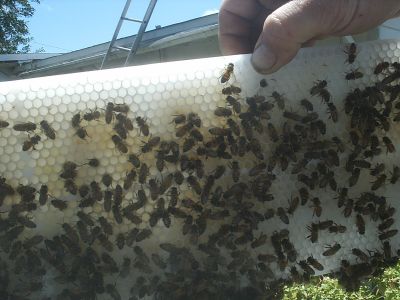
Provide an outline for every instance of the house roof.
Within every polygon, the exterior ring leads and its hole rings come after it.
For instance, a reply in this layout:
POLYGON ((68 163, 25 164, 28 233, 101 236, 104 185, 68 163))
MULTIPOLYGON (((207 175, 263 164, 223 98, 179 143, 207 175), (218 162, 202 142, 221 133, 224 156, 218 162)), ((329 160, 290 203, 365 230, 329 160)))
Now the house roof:
POLYGON ((24 54, 0 54, 0 62, 8 62, 12 63, 13 62, 17 62, 21 63, 26 62, 37 60, 41 60, 56 56, 61 55, 61 53, 26 53, 28 54, 22 53, 24 54))
MULTIPOLYGON (((109 42, 62 54, 31 54, 15 54, 0 56, 0 63, 12 59, 15 61, 23 62, 15 67, 14 74, 20 77, 28 77, 37 73, 67 66, 75 66, 91 64, 95 64, 99 67, 104 56, 109 46, 109 42), (24 61, 30 62, 28 63, 23 63, 24 61)), ((145 32, 139 47, 137 54, 145 53, 151 51, 168 47, 178 44, 217 35, 218 29, 218 14, 213 14, 159 28, 145 32)), ((118 46, 130 48, 136 36, 136 34, 128 37, 117 39, 115 46, 118 46)), ((126 57, 126 52, 117 51, 113 52, 113 57, 126 57)))

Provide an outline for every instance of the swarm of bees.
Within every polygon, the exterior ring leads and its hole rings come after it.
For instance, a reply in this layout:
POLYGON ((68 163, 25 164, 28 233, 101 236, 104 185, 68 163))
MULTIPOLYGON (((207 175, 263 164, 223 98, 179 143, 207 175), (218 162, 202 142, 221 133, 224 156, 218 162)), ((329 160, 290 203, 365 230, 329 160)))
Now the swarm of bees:
MULTIPOLYGON (((49 205, 60 211, 68 210, 69 201, 54 197, 46 184, 12 186, 5 177, 0 177, 0 208, 8 197, 20 197, 20 202, 2 211, 0 218, 0 293, 7 299, 30 299, 45 289, 45 276, 52 276, 61 287, 53 299, 96 299, 100 294, 109 299, 123 299, 116 281, 134 276, 130 282, 129 299, 139 299, 147 296, 168 299, 271 299, 280 297, 279 287, 284 283, 309 281, 310 277, 326 271, 325 261, 343 254, 345 248, 338 242, 327 243, 318 255, 301 257, 288 229, 276 230, 269 236, 262 229, 276 222, 282 227, 288 227, 300 208, 309 211, 310 222, 306 229, 310 247, 319 242, 321 235, 341 235, 352 229, 336 220, 324 219, 324 202, 320 194, 328 191, 337 195, 333 200, 345 218, 353 222, 359 236, 368 234, 367 224, 375 225, 383 250, 351 248, 352 263, 343 259, 334 274, 348 290, 356 289, 363 278, 375 275, 396 262, 399 251, 392 248, 390 241, 398 232, 394 225, 395 210, 381 193, 384 186, 398 184, 400 169, 396 164, 389 166, 377 159, 381 155, 393 155, 397 150, 389 134, 400 120, 400 67, 398 63, 381 62, 374 69, 374 74, 383 77, 373 86, 351 90, 344 100, 344 114, 336 108, 326 80, 317 80, 309 90, 310 98, 298 100, 302 111, 292 111, 284 94, 274 90, 269 96, 262 96, 260 92, 250 97, 241 97, 241 87, 232 84, 235 65, 229 62, 219 79, 225 104, 215 108, 213 115, 220 121, 220 126, 205 128, 199 115, 194 112, 173 114, 170 124, 175 128, 174 138, 168 139, 151 134, 151 123, 143 116, 135 115, 126 104, 107 103, 106 107, 74 114, 71 123, 75 139, 91 141, 86 129, 89 124, 102 124, 113 129, 110 138, 118 156, 122 154, 129 166, 121 181, 114 180, 112 174, 103 173, 99 182, 90 178, 80 185, 77 180, 87 168, 100 169, 101 159, 94 157, 81 162, 65 161, 58 174, 66 193, 73 195, 78 203, 75 223, 60 222, 60 232, 52 237, 42 235, 35 231, 37 224, 30 218, 37 208, 49 205), (178 231, 185 243, 182 247, 170 242, 157 243, 157 249, 150 251, 146 248, 156 226, 178 231), (289 174, 299 187, 287 200, 287 205, 271 191, 282 173, 289 174), (348 141, 336 136, 328 136, 327 127, 338 121, 349 120, 348 141), (131 131, 136 131, 141 143, 139 152, 133 152, 128 143, 131 131), (372 179, 367 191, 353 192, 365 175, 372 179), (85 211, 98 204, 110 217, 85 211), (154 207, 147 221, 139 212, 150 204, 154 207), (317 114, 318 98, 326 109, 327 117, 317 114), (271 114, 281 115, 283 123, 279 125, 271 121, 271 114), (132 225, 126 233, 118 229, 125 223, 132 225), (289 278, 282 280, 275 270, 288 274, 289 278), (244 278, 247 283, 246 288, 239 288, 244 278), (347 175, 340 179, 337 174, 339 170, 347 175), (158 174, 153 176, 150 168, 156 168, 158 174), (127 195, 133 192, 135 196, 129 200, 127 195), (269 143, 268 152, 264 141, 269 143)), ((43 120, 37 124, 31 122, 15 124, 11 129, 28 135, 22 146, 22 151, 37 151, 35 147, 44 139, 56 140, 57 134, 49 122, 43 120)), ((353 66, 357 56, 357 45, 351 44, 346 51, 348 65, 353 66)), ((352 69, 343 77, 354 82, 364 76, 360 69, 352 69)), ((269 86, 265 78, 258 83, 261 92, 269 86)), ((10 126, 9 122, 0 120, 0 130, 10 126)))

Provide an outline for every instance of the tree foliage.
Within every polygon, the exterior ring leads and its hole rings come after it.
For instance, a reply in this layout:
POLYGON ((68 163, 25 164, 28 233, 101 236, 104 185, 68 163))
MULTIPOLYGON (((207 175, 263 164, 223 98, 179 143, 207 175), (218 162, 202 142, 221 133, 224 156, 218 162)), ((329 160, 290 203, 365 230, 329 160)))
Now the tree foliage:
POLYGON ((31 39, 27 25, 26 19, 32 16, 34 12, 34 9, 31 3, 39 3, 40 0, 0 0, 0 53, 25 53, 30 50, 29 43, 31 39))

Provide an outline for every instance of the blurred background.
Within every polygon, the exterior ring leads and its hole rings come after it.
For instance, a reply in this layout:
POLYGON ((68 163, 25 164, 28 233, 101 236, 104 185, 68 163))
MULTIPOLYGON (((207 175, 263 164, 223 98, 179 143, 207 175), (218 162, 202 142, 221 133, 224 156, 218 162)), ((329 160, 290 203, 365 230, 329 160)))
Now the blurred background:
MULTIPOLYGON (((138 40, 138 47, 125 65, 127 55, 139 33, 141 23, 122 20, 120 30, 105 62, 103 63, 122 13, 128 1, 124 0, 88 0, 84 1, 74 0, 65 1, 37 0, 16 0, 11 7, 3 3, 1 9, 2 13, 19 14, 17 21, 24 23, 27 29, 19 34, 15 31, 11 37, 18 41, 11 47, 5 47, 6 40, 0 38, 0 81, 14 80, 19 79, 101 69, 126 65, 136 65, 217 56, 221 55, 218 44, 218 11, 221 0, 187 1, 156 1, 154 9, 149 17, 144 34, 138 40)), ((393 19, 370 31, 353 37, 333 38, 318 42, 316 46, 352 42, 359 42, 378 39, 398 38, 400 34, 400 19, 393 19)), ((152 0, 132 1, 126 12, 126 18, 143 20, 152 0)), ((0 30, 7 31, 7 25, 0 24, 0 30)))

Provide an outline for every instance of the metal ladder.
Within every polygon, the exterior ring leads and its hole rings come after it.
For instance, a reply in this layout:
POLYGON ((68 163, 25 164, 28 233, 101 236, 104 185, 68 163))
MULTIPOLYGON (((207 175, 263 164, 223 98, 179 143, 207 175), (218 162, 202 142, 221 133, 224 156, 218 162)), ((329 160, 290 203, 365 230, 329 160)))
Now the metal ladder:
POLYGON ((151 0, 144 16, 143 20, 134 19, 126 17, 129 8, 132 0, 127 0, 116 28, 114 34, 110 43, 107 51, 103 59, 100 69, 102 70, 114 49, 121 50, 129 53, 125 61, 124 66, 128 65, 130 60, 136 53, 138 49, 144 33, 148 24, 150 18, 157 2, 157 0, 151 0), (122 25, 123 21, 127 21, 141 23, 140 27, 137 33, 131 48, 128 48, 119 46, 115 46, 116 41, 122 25))

